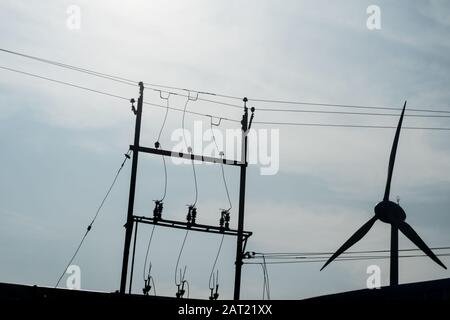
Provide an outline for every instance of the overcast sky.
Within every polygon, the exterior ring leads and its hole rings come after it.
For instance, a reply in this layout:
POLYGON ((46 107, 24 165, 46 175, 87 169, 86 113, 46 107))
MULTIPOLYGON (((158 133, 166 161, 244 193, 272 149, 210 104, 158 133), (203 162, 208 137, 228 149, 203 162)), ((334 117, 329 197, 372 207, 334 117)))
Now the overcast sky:
MULTIPOLYGON (((409 108, 450 110, 450 4, 446 1, 62 1, 4 1, 0 3, 0 47, 103 72, 141 81, 243 97, 293 100, 400 108, 407 99, 409 108), (381 30, 368 30, 366 7, 375 4, 381 9, 381 30), (71 4, 80 7, 81 29, 67 28, 67 9, 71 4)), ((0 257, 0 281, 53 286, 83 234, 132 141, 134 118, 128 102, 0 70, 0 257)), ((257 163, 248 169, 245 228, 254 232, 246 249, 261 252, 294 252, 333 251, 373 215, 373 206, 382 199, 394 129, 381 129, 268 126, 254 124, 254 129, 279 129, 279 171, 274 175, 261 175, 257 163)), ((398 195, 409 222, 430 247, 450 246, 450 197, 450 131, 404 130, 401 135, 391 193, 393 200, 398 195)), ((82 289, 110 291, 119 287, 131 162, 127 164, 76 260, 82 271, 82 289)), ((389 284, 389 261, 334 262, 321 272, 319 263, 269 266, 272 299, 296 299, 366 287, 367 265, 380 265, 383 285, 389 284)), ((220 240, 219 236, 190 232, 181 260, 186 267, 192 297, 205 298, 209 295, 208 278, 220 240)), ((137 99, 138 88, 84 75, 0 52, 0 65, 17 69, 137 99)), ((150 254, 158 295, 175 295, 174 270, 184 231, 156 228, 150 254)), ((259 107, 331 110, 323 107, 249 103, 256 107, 255 121, 278 121, 395 126, 399 117, 377 117, 257 112, 259 107)), ((217 224, 220 208, 228 207, 219 166, 198 165, 198 221, 217 224)), ((182 221, 194 196, 192 170, 189 166, 168 163, 168 187, 163 215, 182 221)), ((154 200, 162 195, 164 179, 161 157, 141 156, 137 186, 136 213, 151 216, 154 200)), ((449 277, 449 273, 427 258, 400 259, 400 283, 404 283, 449 277)), ((226 237, 219 261, 221 298, 233 297, 235 238, 226 237)), ((258 265, 248 265, 243 268, 242 298, 262 298, 263 273, 258 265)), ((142 145, 153 146, 164 116, 164 109, 144 107, 142 145)), ((368 235, 355 246, 354 250, 389 249, 390 228, 378 221, 368 235)), ((133 292, 141 293, 143 261, 151 226, 140 227, 133 292)), ((189 103, 189 110, 240 120, 241 110, 199 101, 189 103)), ((227 166, 226 172, 233 206, 231 212, 232 226, 236 226, 238 201, 238 170, 227 166)), ((170 112, 160 142, 168 149, 174 147, 171 134, 181 127, 181 113, 170 112)), ((405 118, 404 126, 450 127, 448 118, 405 118)), ((186 129, 192 130, 195 121, 202 121, 204 130, 210 127, 208 118, 187 114, 186 129)), ((146 90, 145 101, 164 105, 157 92, 146 90)), ((171 107, 183 108, 184 98, 171 96, 171 107)), ((222 121, 220 130, 239 128, 237 123, 222 121)), ((400 248, 413 248, 413 244, 400 235, 400 248)), ((442 257, 442 262, 450 266, 450 258, 442 257)))

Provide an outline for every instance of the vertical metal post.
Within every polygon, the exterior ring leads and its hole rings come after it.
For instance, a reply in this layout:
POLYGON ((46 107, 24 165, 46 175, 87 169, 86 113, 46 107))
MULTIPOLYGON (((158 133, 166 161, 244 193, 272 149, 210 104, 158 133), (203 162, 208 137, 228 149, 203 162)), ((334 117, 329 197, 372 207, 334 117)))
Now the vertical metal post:
POLYGON ((243 261, 243 246, 244 238, 243 240, 244 220, 245 192, 246 179, 247 159, 247 139, 248 117, 247 98, 244 98, 244 114, 241 121, 242 127, 242 154, 241 156, 243 165, 240 168, 240 186, 239 201, 238 224, 238 230, 236 250, 235 273, 234 300, 239 300, 240 298, 241 274, 243 261))
POLYGON ((398 285, 399 282, 398 277, 398 228, 392 224, 391 227, 391 250, 390 255, 391 253, 390 262, 390 285, 393 286, 398 285))
POLYGON ((135 222, 134 225, 134 237, 133 248, 131 264, 131 268, 129 286, 129 294, 131 294, 132 288, 133 276, 134 270, 134 266, 136 247, 137 238, 138 228, 138 222, 135 222))
POLYGON ((127 220, 125 226, 126 231, 125 234, 125 240, 124 247, 122 268, 120 288, 120 293, 124 294, 126 289, 127 273, 128 269, 129 251, 130 247, 133 228, 133 215, 135 195, 136 180, 137 174, 138 156, 139 152, 137 151, 139 146, 142 114, 143 96, 144 85, 140 81, 139 86, 140 93, 137 106, 135 126, 134 143, 135 148, 133 153, 130 184, 129 199, 127 215, 127 220))

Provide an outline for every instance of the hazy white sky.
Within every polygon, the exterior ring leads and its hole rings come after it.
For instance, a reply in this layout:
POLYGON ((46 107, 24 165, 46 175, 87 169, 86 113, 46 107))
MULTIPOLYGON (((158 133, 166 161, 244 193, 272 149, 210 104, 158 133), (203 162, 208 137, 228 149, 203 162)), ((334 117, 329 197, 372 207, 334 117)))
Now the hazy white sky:
MULTIPOLYGON (((445 1, 119 1, 6 1, 0 2, 0 47, 147 82, 248 97, 400 107, 406 99, 410 108, 450 109, 450 36, 449 3, 445 1), (369 31, 366 26, 367 7, 373 3, 381 8, 381 30, 369 31), (81 30, 66 28, 68 5, 78 5, 81 10, 81 30)), ((89 222, 131 142, 134 119, 127 102, 0 70, 0 144, 2 152, 0 171, 0 281, 53 286, 89 222)), ((257 165, 249 168, 246 227, 254 233, 246 249, 254 251, 333 251, 373 214, 373 207, 383 196, 388 158, 394 131, 383 129, 280 127, 280 172, 275 176, 261 176, 257 165)), ((431 247, 450 245, 449 227, 450 156, 449 131, 404 130, 401 137, 391 195, 399 196, 411 224, 431 247)), ((119 285, 130 168, 128 163, 75 263, 82 268, 82 289, 115 290, 119 285)), ((382 284, 389 284, 388 261, 335 262, 320 273, 320 263, 273 266, 269 268, 272 298, 293 299, 366 287, 366 266, 377 262, 382 269, 382 284)), ((209 235, 190 233, 181 263, 187 265, 192 297, 207 298, 209 273, 220 239, 209 235)), ((157 228, 152 246, 151 258, 158 294, 174 295, 173 271, 184 232, 157 228)), ((0 65, 48 76, 129 97, 137 97, 137 88, 99 79, 0 53, 0 65)), ((199 220, 217 224, 219 209, 227 206, 219 167, 199 165, 199 220)), ((185 219, 185 205, 193 200, 192 175, 190 167, 169 165, 168 191, 164 213, 167 217, 185 219)), ((143 156, 139 170, 136 211, 150 216, 153 202, 162 192, 163 175, 161 159, 143 156)), ((255 121, 284 121, 396 126, 397 117, 371 117, 313 114, 271 114, 257 111, 261 104, 251 104, 256 107, 255 121)), ((400 282, 409 282, 448 277, 449 273, 426 258, 400 260, 400 282)), ((221 297, 232 298, 235 240, 226 238, 220 259, 221 297)), ((261 298, 263 276, 260 266, 244 266, 242 297, 261 298)), ((145 107, 142 145, 154 145, 165 111, 145 107)), ((388 249, 389 227, 379 222, 354 250, 388 249)), ((143 226, 138 245, 134 289, 141 292, 143 258, 151 227, 143 226)), ((203 102, 190 103, 190 110, 240 119, 241 111, 203 102)), ((238 173, 226 167, 233 205, 232 224, 237 223, 238 173)), ((450 127, 447 119, 405 118, 404 126, 450 127)), ((170 112, 161 143, 170 148, 170 133, 181 127, 180 113, 170 112)), ((163 104, 157 93, 145 91, 146 101, 163 104)), ((203 120, 206 129, 209 121, 187 114, 185 127, 192 128, 194 120, 203 120)), ((183 107, 184 100, 171 97, 171 107, 183 107)), ((412 245, 401 235, 400 246, 409 249, 412 245)), ((235 128, 237 124, 224 122, 220 129, 235 128)), ((265 107, 287 107, 268 103, 265 107)))

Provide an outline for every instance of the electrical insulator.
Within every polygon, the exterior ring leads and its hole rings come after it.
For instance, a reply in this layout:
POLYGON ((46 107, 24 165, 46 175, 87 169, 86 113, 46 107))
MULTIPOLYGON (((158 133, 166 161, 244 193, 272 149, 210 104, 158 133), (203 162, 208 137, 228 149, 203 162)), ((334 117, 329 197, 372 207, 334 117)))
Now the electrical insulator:
POLYGON ((193 207, 192 212, 192 218, 191 223, 194 224, 196 223, 197 209, 196 207, 193 207))
POLYGON ((155 200, 155 207, 153 211, 153 215, 154 219, 158 220, 162 218, 163 204, 164 203, 160 200, 155 200))
POLYGON ((230 215, 229 211, 227 209, 225 216, 225 229, 229 229, 230 215))
POLYGON ((225 229, 229 229, 230 215, 229 210, 222 210, 221 213, 221 217, 219 221, 219 223, 220 227, 225 229))
POLYGON ((186 217, 188 224, 194 224, 196 223, 197 209, 195 206, 191 205, 189 205, 188 208, 188 213, 186 217))
POLYGON ((224 226, 224 213, 222 210, 220 221, 219 219, 219 224, 220 228, 223 228, 224 226))
POLYGON ((190 223, 191 223, 192 217, 192 212, 193 206, 188 206, 188 213, 186 217, 187 222, 190 223))

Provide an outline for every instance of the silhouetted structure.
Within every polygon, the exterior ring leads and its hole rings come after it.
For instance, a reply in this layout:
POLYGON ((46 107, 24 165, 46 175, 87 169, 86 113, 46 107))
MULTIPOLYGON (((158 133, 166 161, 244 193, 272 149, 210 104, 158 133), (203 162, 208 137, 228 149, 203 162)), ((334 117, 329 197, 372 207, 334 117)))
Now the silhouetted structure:
POLYGON ((405 101, 396 131, 393 144, 391 151, 389 163, 387 181, 383 201, 379 202, 374 208, 375 216, 368 221, 347 240, 328 260, 321 269, 322 270, 336 258, 364 237, 377 220, 391 224, 390 281, 390 285, 398 285, 398 229, 434 261, 446 269, 446 267, 424 242, 409 224, 405 222, 406 214, 399 204, 389 200, 390 189, 395 160, 399 138, 404 115, 406 106, 406 101, 405 101))
MULTIPOLYGON (((144 147, 140 146, 140 137, 143 103, 144 84, 140 81, 139 86, 139 97, 136 109, 134 105, 134 99, 131 100, 133 113, 136 117, 135 123, 134 144, 130 146, 130 150, 133 152, 128 206, 124 249, 120 289, 120 293, 124 294, 126 290, 126 286, 129 263, 129 254, 133 231, 134 228, 134 242, 131 263, 131 268, 128 293, 131 293, 133 274, 136 243, 139 222, 153 225, 218 234, 232 235, 237 237, 235 269, 235 276, 234 299, 239 301, 240 291, 242 262, 247 240, 252 233, 244 230, 244 213, 245 197, 246 169, 248 165, 247 158, 247 134, 252 124, 255 109, 251 107, 251 115, 249 119, 247 104, 247 98, 243 98, 244 106, 244 112, 241 123, 242 127, 242 152, 240 161, 216 158, 198 155, 193 154, 191 148, 188 148, 188 153, 174 152, 160 149, 160 145, 159 141, 155 142, 155 148, 144 147), (226 165, 236 166, 240 168, 240 184, 239 199, 238 228, 235 230, 229 228, 229 216, 222 211, 218 226, 198 224, 196 221, 197 215, 197 210, 194 204, 189 206, 186 221, 165 220, 162 215, 163 205, 162 200, 155 201, 155 208, 153 213, 153 217, 137 216, 134 212, 134 204, 137 174, 138 158, 140 152, 165 156, 183 158, 198 161, 214 163, 219 163, 226 165)), ((195 101, 198 97, 192 97, 188 94, 187 99, 195 101)), ((179 291, 176 295, 182 297, 179 291)))
MULTIPOLYGON (((175 303, 186 304, 199 303, 204 306, 208 301, 204 300, 185 299, 179 300, 173 297, 148 296, 132 294, 123 295, 116 292, 96 292, 34 286, 14 284, 0 283, 0 302, 6 303, 17 302, 60 303, 69 303, 72 307, 77 303, 89 304, 97 307, 102 304, 107 304, 114 305, 126 303, 131 303, 144 309, 136 309, 141 311, 151 307, 153 312, 158 309, 163 312, 167 312, 166 306, 171 306, 175 303)), ((442 279, 430 281, 405 284, 394 286, 383 287, 379 289, 365 289, 321 296, 310 298, 304 300, 290 301, 289 306, 300 306, 304 304, 314 303, 339 302, 365 302, 369 303, 380 302, 411 301, 425 302, 426 301, 450 301, 450 279, 442 279)), ((272 301, 269 303, 276 303, 276 301, 272 301)), ((225 303, 222 300, 219 304, 225 303)))

